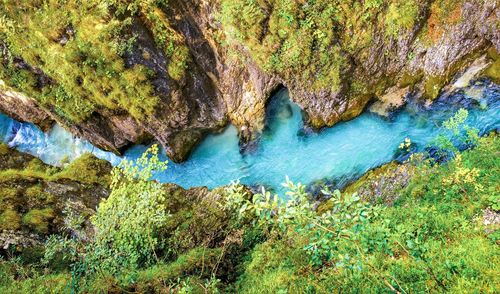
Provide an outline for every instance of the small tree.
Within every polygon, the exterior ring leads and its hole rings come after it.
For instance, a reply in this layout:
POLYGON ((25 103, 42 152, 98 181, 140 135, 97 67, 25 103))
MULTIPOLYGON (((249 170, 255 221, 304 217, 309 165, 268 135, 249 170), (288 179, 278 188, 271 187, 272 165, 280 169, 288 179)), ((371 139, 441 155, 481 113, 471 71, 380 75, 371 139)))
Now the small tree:
POLYGON ((156 257, 155 250, 159 248, 158 232, 165 224, 169 215, 164 204, 166 195, 165 191, 160 183, 151 180, 155 171, 165 171, 167 162, 161 162, 158 157, 158 145, 153 145, 136 162, 124 160, 119 166, 112 171, 111 193, 108 199, 101 201, 96 213, 91 220, 95 228, 95 239, 87 248, 84 260, 84 270, 96 273, 101 272, 116 274, 126 270, 133 270, 141 266, 151 264, 156 257))

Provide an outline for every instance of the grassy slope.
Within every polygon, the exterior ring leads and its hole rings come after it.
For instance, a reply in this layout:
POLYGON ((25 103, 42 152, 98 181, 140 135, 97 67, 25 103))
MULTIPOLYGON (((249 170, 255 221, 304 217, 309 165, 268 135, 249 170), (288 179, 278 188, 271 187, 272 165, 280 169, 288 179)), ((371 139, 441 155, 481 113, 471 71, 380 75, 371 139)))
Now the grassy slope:
MULTIPOLYGON (((499 180, 499 160, 500 142, 496 135, 481 139, 478 148, 462 153, 460 161, 455 160, 439 166, 421 165, 416 167, 415 175, 408 186, 399 191, 399 197, 392 206, 385 209, 380 220, 361 233, 367 236, 364 267, 353 269, 326 264, 319 268, 311 265, 308 257, 302 249, 307 241, 300 237, 286 238, 276 238, 272 236, 254 247, 255 241, 262 240, 248 227, 233 227, 231 217, 217 209, 218 195, 222 190, 200 202, 183 194, 171 194, 169 208, 175 215, 166 240, 176 253, 154 267, 141 270, 133 275, 135 281, 127 286, 111 277, 103 277, 88 281, 87 291, 120 291, 124 290, 151 291, 188 289, 202 293, 208 288, 210 293, 215 289, 245 293, 276 293, 280 291, 291 293, 327 293, 341 289, 348 292, 358 292, 365 288, 375 292, 390 292, 388 285, 401 291, 412 292, 446 291, 456 293, 472 292, 476 291, 490 293, 498 291, 500 258, 498 224, 486 228, 482 223, 483 209, 492 206, 492 195, 498 202, 499 180), (215 242, 207 247, 192 237, 212 236, 211 229, 217 232, 223 229, 227 235, 243 230, 243 239, 226 248, 223 242, 215 242), (218 278, 210 280, 212 273, 218 278), (216 281, 210 286, 207 281, 216 281)), ((45 276, 36 273, 26 274, 25 278, 18 273, 23 267, 11 262, 3 262, 0 273, 3 290, 9 292, 16 288, 23 292, 45 293, 47 285, 58 285, 51 288, 57 293, 70 279, 69 273, 58 272, 45 276)), ((348 250, 338 253, 347 254, 355 247, 347 241, 339 247, 348 250)))
POLYGON ((325 293, 340 289, 349 292, 357 292, 367 288, 374 292, 390 292, 382 276, 394 287, 410 292, 448 291, 453 293, 478 292, 494 293, 499 290, 500 281, 498 273, 500 272, 499 225, 488 228, 488 234, 482 224, 482 210, 491 205, 493 195, 498 202, 500 161, 498 154, 500 150, 500 143, 497 136, 483 138, 478 148, 463 153, 461 164, 455 160, 440 166, 430 167, 426 165, 419 167, 409 186, 400 192, 400 197, 394 205, 383 212, 384 223, 375 223, 372 232, 367 232, 374 245, 366 255, 368 266, 358 271, 328 267, 312 269, 301 249, 305 240, 296 240, 291 244, 278 241, 269 241, 257 246, 246 266, 246 271, 238 281, 239 291, 249 293, 274 293, 280 290, 289 289, 291 293, 304 292, 314 288, 318 292, 325 293), (449 177, 468 168, 477 168, 481 172, 471 183, 464 185, 444 184, 449 177), (386 244, 377 243, 377 239, 386 233, 389 238, 386 244), (481 185, 482 189, 475 189, 473 185, 481 185))
POLYGON ((160 8, 166 5, 165 1, 80 1, 5 1, 0 8, 0 37, 6 46, 0 55, 0 77, 7 85, 36 99, 44 106, 55 111, 60 115, 72 121, 77 122, 85 120, 97 109, 103 108, 124 110, 139 121, 145 115, 152 114, 159 100, 154 92, 150 79, 153 73, 143 65, 126 66, 124 56, 134 45, 135 37, 130 34, 132 24, 140 19, 151 32, 158 48, 164 51, 169 61, 166 69, 173 80, 179 80, 183 78, 188 55, 188 51, 181 36, 172 29, 166 16, 160 8))

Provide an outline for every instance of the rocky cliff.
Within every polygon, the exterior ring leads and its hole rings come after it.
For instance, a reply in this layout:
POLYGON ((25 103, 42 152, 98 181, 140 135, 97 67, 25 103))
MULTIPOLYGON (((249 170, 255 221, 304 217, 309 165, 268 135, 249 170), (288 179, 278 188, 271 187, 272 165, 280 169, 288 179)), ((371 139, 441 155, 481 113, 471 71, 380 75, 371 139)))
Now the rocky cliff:
MULTIPOLYGON (((53 167, 45 164, 33 156, 10 149, 5 144, 0 144, 0 254, 4 254, 9 250, 19 251, 34 246, 40 246, 51 235, 58 234, 72 236, 76 241, 86 242, 94 236, 94 228, 89 218, 94 215, 101 200, 106 198, 110 195, 111 166, 108 162, 96 158, 92 155, 85 154, 63 168, 53 167)), ((162 232, 168 243, 171 251, 184 252, 202 245, 214 248, 237 241, 241 238, 235 228, 231 227, 229 211, 221 209, 224 199, 225 187, 217 188, 211 191, 204 187, 186 190, 174 184, 164 184, 164 188, 167 196, 164 204, 171 217, 162 232)))
POLYGON ((49 166, 32 156, 10 149, 5 145, 0 144, 0 253, 12 246, 18 249, 34 245, 41 245, 48 235, 65 232, 81 240, 85 240, 92 234, 93 230, 88 219, 92 215, 100 200, 108 196, 111 165, 88 154, 84 155, 63 169, 49 166))
POLYGON ((498 81, 500 38, 499 24, 500 4, 497 0, 371 1, 252 1, 234 0, 200 1, 122 1, 86 1, 82 6, 75 2, 22 4, 8 0, 0 10, 1 65, 0 76, 3 82, 0 98, 0 111, 20 120, 32 122, 46 129, 55 121, 77 135, 87 139, 98 147, 118 153, 131 144, 153 139, 160 142, 174 162, 186 159, 190 151, 207 133, 220 131, 229 121, 238 128, 243 143, 256 138, 264 126, 266 105, 273 92, 283 86, 288 88, 291 99, 304 110, 306 123, 315 128, 333 125, 339 121, 351 119, 360 114, 371 101, 398 101, 412 91, 424 100, 433 100, 443 88, 465 73, 474 76, 486 74, 498 81), (483 60, 478 70, 465 71, 478 59, 483 60))

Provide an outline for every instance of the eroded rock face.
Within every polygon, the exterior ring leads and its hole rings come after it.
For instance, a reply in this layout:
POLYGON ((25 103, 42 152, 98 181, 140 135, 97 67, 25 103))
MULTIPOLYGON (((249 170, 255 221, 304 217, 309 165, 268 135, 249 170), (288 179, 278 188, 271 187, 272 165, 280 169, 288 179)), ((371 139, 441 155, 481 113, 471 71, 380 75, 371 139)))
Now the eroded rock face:
POLYGON ((382 33, 376 35, 368 47, 359 49, 355 54, 345 54, 349 64, 342 76, 339 89, 334 92, 330 89, 312 89, 310 82, 265 72, 250 57, 248 50, 243 44, 228 48, 219 40, 224 34, 224 29, 216 18, 218 11, 218 1, 169 1, 169 5, 165 12, 176 31, 182 36, 189 51, 186 74, 182 78, 175 80, 167 73, 168 57, 157 48, 151 34, 139 17, 131 27, 132 34, 137 36, 136 45, 124 57, 126 66, 143 65, 153 72, 151 83, 160 100, 154 112, 137 122, 127 112, 98 108, 86 121, 75 123, 60 117, 55 110, 40 107, 35 100, 4 87, 0 96, 0 111, 22 121, 29 121, 47 129, 54 120, 76 135, 87 139, 97 147, 119 153, 132 144, 154 139, 162 144, 170 157, 177 162, 185 160, 194 146, 208 133, 220 131, 229 121, 237 127, 243 142, 252 141, 265 125, 266 105, 270 95, 282 85, 289 89, 291 99, 305 111, 307 124, 315 128, 333 125, 339 121, 351 119, 360 114, 369 102, 378 99, 384 101, 388 94, 395 93, 400 96, 410 91, 417 93, 427 99, 435 99, 442 87, 450 83, 471 64, 492 47, 497 53, 500 48, 500 33, 498 29, 499 3, 494 0, 481 1, 477 0, 465 1, 459 11, 460 19, 450 24, 430 45, 420 40, 420 33, 427 25, 430 3, 425 1, 421 3, 419 21, 412 30, 391 38, 382 33), (362 83, 365 89, 360 95, 354 88, 354 83, 362 83))
POLYGON ((194 61, 198 63, 212 80, 219 90, 219 100, 224 104, 227 117, 231 123, 238 128, 242 141, 247 142, 255 138, 255 133, 263 130, 265 118, 265 106, 272 92, 276 90, 281 84, 281 78, 269 74, 258 67, 255 62, 251 59, 243 46, 239 48, 239 56, 230 56, 235 53, 221 44, 216 38, 224 34, 223 29, 216 19, 218 5, 213 3, 215 1, 189 1, 173 1, 172 6, 175 15, 181 16, 176 22, 178 30, 182 32, 191 51, 194 61))
MULTIPOLYGON (((88 240, 93 234, 93 228, 89 220, 90 216, 94 214, 99 201, 109 195, 109 188, 104 178, 109 176, 111 165, 106 162, 98 160, 87 162, 90 165, 99 163, 101 168, 96 175, 103 181, 79 180, 68 174, 60 173, 60 169, 48 166, 32 156, 9 148, 5 145, 0 145, 0 193, 2 197, 0 204, 0 249, 7 249, 11 246, 22 248, 41 244, 49 235, 57 233, 66 233, 82 241, 88 240)), ((96 166, 89 166, 89 168, 95 170, 96 166)), ((77 173, 84 173, 82 169, 77 173)))
MULTIPOLYGON (((19 121, 27 121, 32 122, 36 124, 43 130, 48 130, 51 126, 53 122, 48 113, 39 107, 34 99, 25 96, 24 94, 10 90, 0 91, 0 111, 15 119, 19 121)), ((0 88, 2 84, 0 81, 0 88)))
POLYGON ((351 119, 359 114, 370 100, 383 100, 389 87, 393 93, 409 86, 424 99, 434 99, 442 87, 454 80, 455 75, 463 71, 484 52, 490 47, 500 50, 499 36, 500 32, 494 27, 498 25, 498 18, 500 13, 498 1, 465 1, 459 12, 461 17, 457 23, 451 24, 442 33, 440 37, 431 44, 427 44, 420 39, 420 32, 427 27, 426 21, 429 17, 429 4, 422 6, 420 10, 420 22, 410 31, 388 41, 382 32, 377 35, 370 46, 362 49, 356 55, 348 56, 351 60, 349 73, 341 79, 343 87, 337 92, 331 93, 327 91, 311 92, 306 85, 296 84, 292 80, 286 83, 291 92, 291 98, 299 104, 308 114, 310 124, 317 127, 326 125, 330 126, 341 120, 351 119), (353 89, 345 84, 353 84, 353 80, 364 84, 368 91, 361 96, 353 95, 353 89))
MULTIPOLYGON (((111 192, 108 184, 111 171, 110 163, 90 157, 89 161, 81 161, 76 172, 92 171, 93 176, 81 176, 68 173, 68 167, 64 169, 48 166, 32 156, 9 148, 5 145, 0 144, 0 193, 2 197, 0 203, 0 253, 13 247, 19 249, 40 245, 52 234, 69 235, 82 242, 91 241, 94 234, 94 228, 89 218, 94 215, 101 200, 107 198, 111 192)), ((169 241, 169 248, 184 252, 199 246, 218 247, 228 242, 233 243, 241 239, 237 229, 230 224, 231 212, 221 208, 225 199, 225 187, 209 190, 205 187, 186 189, 174 184, 163 184, 167 196, 164 204, 170 215, 167 226, 162 232, 169 241)), ((246 190, 247 196, 251 197, 250 191, 246 190)))

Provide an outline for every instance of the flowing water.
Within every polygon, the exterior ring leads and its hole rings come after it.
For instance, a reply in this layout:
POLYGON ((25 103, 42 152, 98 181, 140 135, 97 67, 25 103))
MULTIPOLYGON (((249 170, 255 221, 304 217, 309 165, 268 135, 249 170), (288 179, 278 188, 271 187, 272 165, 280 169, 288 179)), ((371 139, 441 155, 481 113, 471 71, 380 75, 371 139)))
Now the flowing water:
MULTIPOLYGON (((256 149, 245 154, 239 152, 237 132, 232 125, 220 134, 208 136, 193 152, 189 160, 181 164, 170 163, 167 171, 157 175, 157 179, 163 182, 173 182, 185 187, 206 186, 210 188, 225 185, 234 180, 250 185, 264 185, 278 190, 287 175, 293 180, 308 184, 322 179, 334 179, 337 184, 341 185, 373 168, 395 159, 399 144, 409 137, 420 151, 431 143, 438 133, 443 131, 441 127, 442 122, 450 117, 461 107, 469 108, 468 124, 479 129, 483 133, 500 128, 500 86, 483 81, 446 97, 442 97, 428 109, 410 102, 401 110, 386 119, 368 111, 352 121, 340 123, 331 128, 327 128, 318 133, 305 132, 303 128, 301 112, 298 106, 289 101, 287 90, 282 90, 273 97, 268 107, 268 124, 259 141, 256 149)), ((35 155, 47 163, 56 165, 63 160, 73 159, 85 152, 91 152, 115 165, 119 163, 122 158, 94 147, 84 140, 77 139, 57 125, 47 135, 31 124, 27 123, 20 123, 0 114, 0 140, 21 151, 35 155)), ((128 159, 138 158, 148 146, 137 145, 129 149, 123 156, 128 159)))

